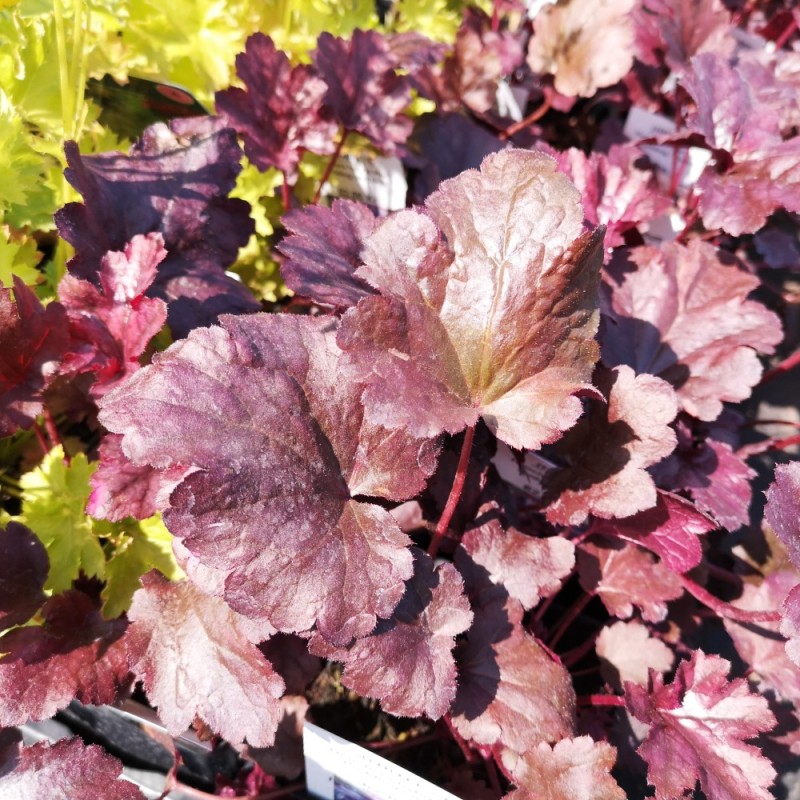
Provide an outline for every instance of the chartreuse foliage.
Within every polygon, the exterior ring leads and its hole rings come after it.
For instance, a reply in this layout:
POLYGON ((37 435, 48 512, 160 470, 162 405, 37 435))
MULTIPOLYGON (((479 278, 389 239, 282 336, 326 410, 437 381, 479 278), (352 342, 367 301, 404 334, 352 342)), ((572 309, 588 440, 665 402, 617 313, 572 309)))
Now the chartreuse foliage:
MULTIPOLYGON (((457 0, 395 0, 380 19, 372 1, 20 0, 0 3, 0 432, 0 795, 134 798, 111 759, 78 743, 22 748, 10 726, 50 717, 71 703, 115 703, 138 681, 171 735, 193 724, 272 764, 299 758, 299 743, 286 736, 332 679, 380 732, 405 715, 433 751, 453 741, 475 755, 449 777, 468 796, 513 800, 620 800, 632 797, 768 800, 776 774, 786 771, 800 715, 800 474, 796 461, 776 468, 763 520, 751 507, 755 455, 797 443, 798 436, 740 445, 744 404, 762 384, 798 365, 796 325, 782 342, 795 287, 784 278, 800 261, 797 218, 800 153, 796 17, 776 4, 742 4, 734 17, 719 0, 623 0, 465 4, 457 0), (106 75, 176 80, 216 114, 158 122, 122 143, 83 88, 106 75), (375 154, 403 159, 410 207, 388 213, 374 192, 320 204, 319 197, 348 190, 341 155, 376 181, 375 154), (764 360, 781 347, 787 359, 764 372, 764 360), (655 105, 668 115, 647 127, 655 105)), ((147 98, 183 96, 157 83, 147 98)))

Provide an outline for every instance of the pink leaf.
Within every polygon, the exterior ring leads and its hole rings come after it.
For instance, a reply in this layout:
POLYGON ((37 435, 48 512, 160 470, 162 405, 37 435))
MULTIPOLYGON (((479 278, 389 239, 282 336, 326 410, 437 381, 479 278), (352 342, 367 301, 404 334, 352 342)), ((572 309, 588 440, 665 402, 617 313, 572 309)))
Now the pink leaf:
POLYGON ((445 431, 456 433, 482 416, 494 433, 513 447, 533 449, 557 438, 580 415, 580 401, 572 394, 587 386, 595 356, 595 290, 600 258, 600 230, 581 237, 583 212, 576 192, 547 155, 510 149, 485 158, 480 172, 470 170, 444 183, 426 200, 427 212, 403 211, 384 221, 368 239, 358 274, 382 293, 380 297, 363 299, 343 317, 338 343, 357 360, 369 384, 362 398, 369 418, 390 428, 406 428, 412 435, 429 436, 445 431))
POLYGON ((674 662, 674 653, 664 642, 651 636, 646 626, 636 621, 627 622, 619 621, 602 629, 596 643, 596 652, 601 661, 601 670, 604 678, 615 688, 622 688, 623 684, 628 681, 643 685, 647 683, 650 668, 660 673, 664 673, 671 669, 674 662))
POLYGON ((143 587, 135 593, 129 613, 131 624, 125 639, 133 670, 142 680, 149 699, 157 706, 160 717, 172 735, 181 734, 198 715, 214 731, 233 744, 246 740, 256 746, 268 746, 273 743, 280 716, 278 700, 284 690, 284 683, 251 640, 251 628, 219 598, 208 597, 188 582, 171 583, 154 572, 142 578, 143 587))
POLYGON ((800 461, 787 464, 782 464, 776 467, 774 480, 767 492, 767 503, 764 518, 787 549, 789 556, 796 567, 800 568, 800 461))
POLYGON ((755 746, 746 744, 745 741, 771 729, 776 722, 765 698, 752 693, 744 679, 726 680, 731 663, 719 657, 696 651, 691 661, 682 661, 671 684, 665 685, 661 676, 651 672, 650 689, 631 683, 625 684, 627 709, 639 720, 650 725, 650 730, 638 751, 648 764, 648 781, 655 786, 657 800, 670 800, 692 790, 698 780, 709 800, 769 800, 772 796, 768 789, 776 775, 774 768, 755 746))
POLYGON ((552 746, 543 742, 521 754, 506 749, 502 754, 503 765, 509 771, 514 782, 519 788, 505 796, 505 800, 625 800, 625 794, 610 774, 616 759, 616 749, 606 742, 595 742, 588 735, 572 739, 566 737, 552 746))

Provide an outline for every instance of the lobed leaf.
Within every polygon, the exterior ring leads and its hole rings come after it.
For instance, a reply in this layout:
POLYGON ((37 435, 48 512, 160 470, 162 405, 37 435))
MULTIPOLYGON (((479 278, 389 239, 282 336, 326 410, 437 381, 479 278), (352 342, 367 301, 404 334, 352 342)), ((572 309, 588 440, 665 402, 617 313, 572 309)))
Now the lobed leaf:
POLYGON ((582 209, 575 189, 555 169, 554 161, 541 153, 509 150, 486 157, 479 172, 470 170, 443 184, 426 202, 426 211, 402 211, 382 223, 366 242, 362 267, 356 272, 380 292, 380 297, 364 298, 343 317, 337 341, 351 355, 368 385, 362 397, 368 418, 391 429, 404 428, 417 437, 457 432, 483 418, 497 437, 514 447, 534 449, 555 439, 575 422, 582 408, 574 394, 586 387, 597 352, 593 337, 596 325, 595 294, 600 257, 601 230, 581 236, 582 209))
POLYGON ((284 682, 252 642, 253 628, 220 599, 205 595, 189 582, 171 582, 151 572, 134 596, 128 615, 132 623, 125 636, 125 645, 134 673, 142 680, 149 699, 158 709, 160 718, 172 735, 181 734, 198 715, 215 732, 232 743, 247 741, 258 748, 273 745, 281 713, 278 698, 284 693, 284 682))
POLYGON ((776 466, 774 479, 766 494, 767 500, 764 515, 767 522, 784 545, 793 564, 800 569, 800 461, 776 466))
POLYGON ((757 747, 744 741, 771 729, 776 721, 765 698, 751 693, 744 679, 727 680, 730 663, 723 658, 697 650, 690 661, 682 661, 671 684, 665 685, 661 676, 651 673, 649 689, 630 682, 625 687, 627 708, 637 719, 651 726, 638 752, 648 764, 648 781, 655 786, 657 800, 677 797, 694 788, 697 780, 709 800, 767 800, 772 796, 768 789, 776 775, 774 768, 757 747))
POLYGON ((222 327, 199 330, 173 346, 102 401, 101 421, 112 431, 124 434, 123 450, 134 461, 161 469, 178 465, 194 467, 172 492, 164 521, 204 566, 226 572, 225 598, 237 612, 270 622, 284 632, 305 631, 314 626, 334 644, 344 644, 373 630, 377 617, 389 617, 403 594, 403 582, 412 574, 408 540, 387 511, 365 498, 405 499, 421 490, 436 464, 436 444, 375 426, 364 418, 359 398, 363 387, 348 377, 331 321, 281 315, 224 318, 222 327))
POLYGON ((619 621, 602 629, 596 640, 596 653, 600 660, 603 677, 613 686, 619 689, 628 681, 645 686, 651 669, 659 673, 665 673, 672 668, 675 658, 673 651, 660 639, 650 635, 647 627, 636 621, 619 621))

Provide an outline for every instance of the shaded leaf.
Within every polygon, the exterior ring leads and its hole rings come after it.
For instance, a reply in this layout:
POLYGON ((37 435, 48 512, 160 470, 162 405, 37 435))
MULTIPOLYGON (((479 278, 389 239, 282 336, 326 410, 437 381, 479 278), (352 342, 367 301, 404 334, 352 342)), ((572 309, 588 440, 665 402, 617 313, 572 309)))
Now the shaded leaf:
POLYGON ((647 469, 672 452, 676 444, 675 434, 669 426, 679 409, 675 392, 668 383, 652 375, 635 375, 632 369, 624 365, 610 371, 601 368, 595 371, 594 383, 607 399, 607 403, 588 398, 589 410, 552 449, 552 457, 564 464, 564 468, 550 472, 545 479, 546 514, 549 521, 566 525, 581 525, 591 514, 604 518, 625 518, 656 504, 656 486, 647 469))
POLYGON ((5 800, 30 800, 38 798, 55 800, 144 800, 144 796, 133 783, 119 779, 122 771, 122 762, 105 753, 98 745, 85 746, 78 737, 61 740, 53 744, 40 742, 28 747, 20 748, 11 758, 0 760, 0 792, 5 800))
POLYGON ((104 399, 101 420, 110 430, 124 434, 123 449, 134 462, 165 468, 179 464, 195 467, 173 491, 164 521, 203 565, 226 572, 225 597, 235 610, 287 632, 306 631, 314 625, 334 644, 343 644, 374 629, 376 617, 389 617, 404 591, 403 582, 412 573, 408 541, 387 511, 373 503, 354 499, 357 495, 401 500, 420 491, 435 467, 437 450, 433 442, 413 439, 401 431, 391 432, 366 422, 359 400, 361 385, 346 378, 331 322, 279 314, 224 319, 223 327, 194 331, 188 339, 173 346, 104 399))
POLYGON ((82 156, 74 143, 66 142, 65 149, 69 166, 64 175, 83 196, 85 203, 69 203, 55 215, 60 235, 77 251, 68 265, 71 275, 98 283, 101 260, 108 251, 121 251, 136 234, 162 233, 167 254, 147 295, 167 301, 169 325, 177 336, 184 336, 191 328, 213 322, 220 313, 252 312, 260 307, 244 285, 224 274, 254 230, 247 202, 228 198, 240 169, 241 152, 234 131, 213 117, 171 120, 169 126, 159 123, 148 128, 128 156, 114 152, 82 156))
POLYGON ((9 522, 4 531, 0 533, 0 631, 26 623, 41 606, 47 598, 42 590, 48 574, 49 563, 46 551, 39 539, 26 527, 16 522, 9 522))
POLYGON ((652 373, 674 384, 684 411, 703 420, 714 420, 721 414, 723 401, 739 401, 747 398, 763 371, 756 352, 770 353, 782 337, 779 318, 759 302, 745 299, 760 284, 755 277, 723 259, 712 245, 695 239, 686 246, 665 242, 660 248, 640 247, 630 252, 637 269, 625 275, 620 286, 607 286, 608 304, 604 311, 608 316, 601 332, 603 360, 608 366, 627 364, 638 373, 652 373))
POLYGON ((258 747, 272 746, 281 713, 278 701, 284 690, 284 683, 251 640, 251 628, 220 599, 204 595, 189 582, 172 583, 153 572, 142 580, 143 586, 135 595, 128 615, 132 623, 124 639, 133 670, 142 681, 149 699, 158 708, 159 716, 172 736, 181 734, 198 715, 212 730, 233 743, 249 742, 258 747))
POLYGON ((509 771, 514 782, 519 788, 505 796, 504 800, 615 800, 625 800, 626 795, 610 774, 616 759, 616 749, 606 742, 595 742, 588 735, 572 739, 566 738, 553 745, 543 742, 521 754, 506 749, 502 754, 503 765, 509 771))
POLYGON ((15 276, 13 295, 11 290, 0 286, 0 438, 11 435, 21 428, 29 428, 43 408, 43 392, 55 376, 61 359, 68 348, 69 338, 66 313, 60 303, 51 303, 45 308, 21 279, 15 276))
POLYGON ((2 649, 4 654, 0 659, 0 725, 22 725, 29 719, 39 720, 48 719, 76 698, 81 702, 96 704, 113 703, 130 682, 129 665, 121 637, 127 625, 124 619, 105 621, 92 600, 75 589, 47 601, 41 611, 43 624, 12 629, 2 637, 2 649))
POLYGON ((470 170, 443 184, 426 202, 426 212, 404 210, 382 223, 367 241, 359 274, 382 293, 380 297, 364 298, 344 316, 337 340, 363 370, 368 386, 362 397, 368 417, 377 423, 423 436, 457 432, 482 417, 496 436, 514 447, 533 449, 556 438, 576 421, 582 407, 574 393, 586 387, 595 357, 595 292, 602 230, 581 237, 582 209, 576 192, 550 158, 540 153, 509 150, 485 158, 480 172, 470 170))
POLYGON ((271 38, 261 33, 255 33, 247 39, 244 52, 236 56, 236 72, 244 88, 232 87, 216 93, 215 104, 223 119, 243 137, 246 157, 263 172, 274 166, 284 172, 292 182, 296 177, 299 163, 305 150, 320 154, 332 153, 337 127, 334 121, 321 114, 322 101, 328 87, 314 67, 305 64, 291 65, 287 54, 276 48, 271 38))
POLYGON ((376 219, 369 207, 357 202, 346 200, 334 200, 330 209, 314 205, 290 211, 281 218, 289 234, 281 242, 278 249, 286 257, 280 269, 286 285, 295 292, 309 297, 318 303, 346 308, 356 304, 360 298, 374 293, 367 283, 354 273, 361 263, 361 254, 365 240, 375 227, 376 219))
POLYGON ((752 693, 744 679, 726 680, 731 664, 720 657, 696 651, 691 660, 681 662, 671 684, 665 685, 662 676, 651 672, 649 689, 630 682, 625 685, 627 707, 636 718, 651 726, 638 752, 648 764, 648 781, 655 786, 657 800, 677 797, 694 788, 697 780, 709 800, 767 800, 772 796, 768 789, 775 777, 775 770, 758 748, 744 742, 774 727, 775 719, 765 698, 752 693))

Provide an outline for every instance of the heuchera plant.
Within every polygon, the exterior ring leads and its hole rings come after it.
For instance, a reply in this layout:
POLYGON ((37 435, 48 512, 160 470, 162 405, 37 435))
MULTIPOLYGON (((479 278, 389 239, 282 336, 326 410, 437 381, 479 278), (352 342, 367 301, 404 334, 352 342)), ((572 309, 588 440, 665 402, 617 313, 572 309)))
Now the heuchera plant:
POLYGON ((256 760, 263 782, 241 779, 223 791, 267 798, 300 775, 298 722, 317 719, 327 685, 369 714, 372 741, 404 724, 411 745, 442 755, 430 776, 461 796, 516 800, 613 800, 635 797, 759 800, 774 797, 800 746, 800 465, 766 459, 797 444, 799 437, 759 436, 752 393, 797 366, 796 290, 785 278, 798 264, 800 16, 791 3, 660 0, 581 0, 523 8, 504 0, 489 14, 471 7, 450 50, 417 34, 358 30, 348 39, 322 34, 307 63, 295 64, 267 35, 255 33, 235 62, 240 85, 216 94, 217 115, 155 124, 127 152, 86 155, 68 142, 66 178, 83 198, 56 213, 57 230, 75 250, 55 299, 44 304, 21 279, 0 290, 0 632, 0 796, 138 798, 114 757, 76 740, 23 747, 15 726, 51 717, 72 702, 113 704, 137 690, 175 737, 191 725, 256 760), (246 201, 230 198, 243 154, 277 186, 272 252, 295 299, 267 307, 227 271, 255 227, 246 201), (409 208, 391 213, 350 198, 320 204, 342 154, 401 156, 410 180, 409 208))

